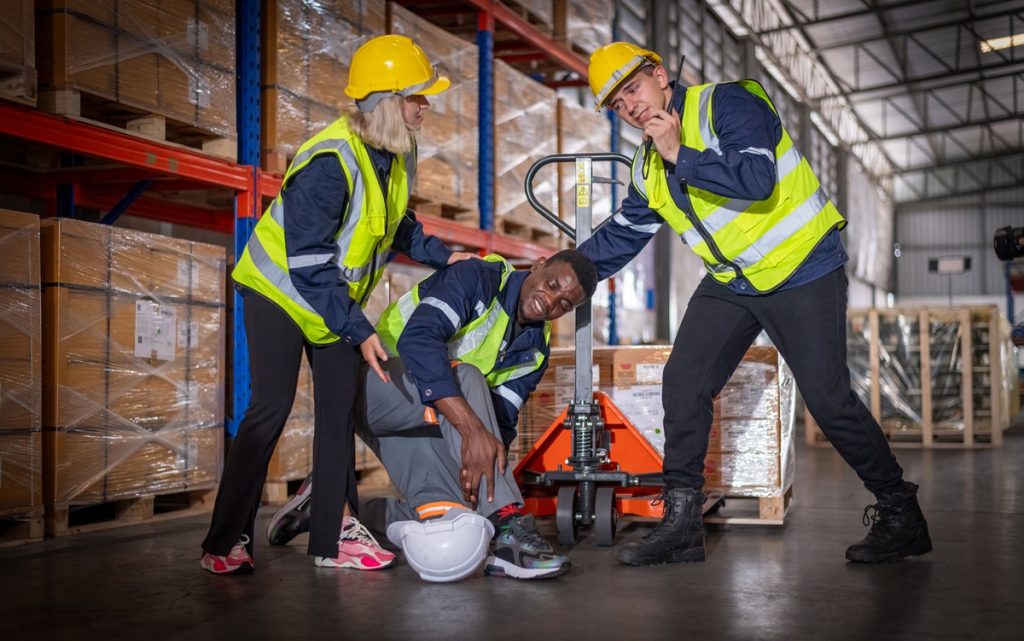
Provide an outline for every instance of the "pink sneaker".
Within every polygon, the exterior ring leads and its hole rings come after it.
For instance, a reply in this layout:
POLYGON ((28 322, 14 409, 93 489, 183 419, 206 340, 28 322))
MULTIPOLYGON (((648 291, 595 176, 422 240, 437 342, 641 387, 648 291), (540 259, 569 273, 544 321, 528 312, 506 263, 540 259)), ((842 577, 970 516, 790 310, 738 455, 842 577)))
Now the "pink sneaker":
POLYGON ((385 568, 393 564, 395 559, 394 554, 382 548, 369 531, 355 517, 345 516, 343 522, 341 536, 339 540, 339 549, 338 556, 333 558, 323 557, 315 557, 315 563, 316 567, 339 568, 345 568, 361 570, 377 570, 385 568))
POLYGON ((254 563, 246 548, 249 541, 249 536, 243 535, 227 556, 214 555, 209 553, 204 553, 201 559, 201 568, 215 574, 246 574, 254 571, 254 563))

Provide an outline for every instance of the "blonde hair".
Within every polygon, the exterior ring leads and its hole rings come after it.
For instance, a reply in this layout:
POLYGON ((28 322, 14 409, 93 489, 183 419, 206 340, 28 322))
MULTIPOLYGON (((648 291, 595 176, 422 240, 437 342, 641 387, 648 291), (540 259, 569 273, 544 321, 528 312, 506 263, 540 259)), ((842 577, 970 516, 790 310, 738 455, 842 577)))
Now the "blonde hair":
POLYGON ((352 131, 368 146, 386 150, 396 154, 405 154, 411 152, 415 146, 414 131, 407 126, 402 114, 402 107, 405 99, 400 94, 382 98, 372 111, 364 112, 353 106, 346 107, 343 112, 352 131))

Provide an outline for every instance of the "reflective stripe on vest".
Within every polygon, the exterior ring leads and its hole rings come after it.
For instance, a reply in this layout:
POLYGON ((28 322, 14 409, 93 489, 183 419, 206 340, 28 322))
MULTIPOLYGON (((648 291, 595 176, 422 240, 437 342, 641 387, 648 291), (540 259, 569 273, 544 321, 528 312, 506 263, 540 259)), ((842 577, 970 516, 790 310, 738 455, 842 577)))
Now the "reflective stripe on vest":
MULTIPOLYGON (((678 207, 669 192, 667 175, 661 158, 656 152, 644 159, 642 145, 634 156, 631 174, 634 186, 659 214, 703 260, 717 280, 726 284, 737 276, 736 266, 757 291, 769 291, 780 285, 802 263, 824 235, 834 228, 845 226, 845 221, 825 194, 809 165, 794 146, 788 132, 784 129, 775 150, 749 147, 738 152, 770 157, 776 165, 776 185, 769 199, 758 201, 724 197, 690 185, 685 187, 691 209, 689 215, 678 207), (647 180, 643 178, 645 163, 650 163, 647 180), (706 236, 710 236, 715 247, 709 246, 706 236), (704 234, 694 225, 695 219, 703 230, 704 234)), ((706 150, 721 154, 720 142, 713 128, 713 98, 716 85, 710 84, 687 88, 681 131, 681 143, 702 152, 706 150)), ((763 89, 755 81, 740 81, 740 85, 775 109, 763 89)))
MULTIPOLYGON (((476 366, 484 375, 490 387, 496 388, 504 383, 527 375, 541 367, 545 358, 542 350, 534 350, 531 360, 500 370, 494 369, 504 345, 504 339, 511 319, 500 304, 499 297, 514 269, 502 256, 490 255, 483 260, 501 263, 503 268, 499 291, 486 308, 481 309, 479 302, 475 309, 478 316, 462 327, 457 313, 446 303, 434 297, 419 298, 419 283, 386 309, 382 314, 377 326, 378 333, 389 354, 398 357, 397 343, 409 320, 419 305, 427 305, 439 310, 451 324, 456 333, 448 342, 448 355, 450 359, 476 366)), ((551 324, 545 323, 545 343, 549 344, 551 324)))
POLYGON ((411 187, 411 174, 405 171, 406 166, 415 171, 415 151, 393 161, 388 184, 381 187, 367 149, 342 117, 302 145, 284 176, 282 191, 288 188, 289 179, 319 155, 329 153, 338 158, 348 189, 348 200, 334 239, 334 252, 288 257, 284 242, 285 210, 283 197, 280 193, 257 224, 246 250, 232 274, 237 282, 262 294, 282 307, 302 329, 307 339, 316 344, 328 344, 338 340, 292 284, 288 270, 332 263, 338 265, 338 280, 347 283, 350 295, 360 304, 365 304, 383 271, 394 235, 405 213, 411 187))

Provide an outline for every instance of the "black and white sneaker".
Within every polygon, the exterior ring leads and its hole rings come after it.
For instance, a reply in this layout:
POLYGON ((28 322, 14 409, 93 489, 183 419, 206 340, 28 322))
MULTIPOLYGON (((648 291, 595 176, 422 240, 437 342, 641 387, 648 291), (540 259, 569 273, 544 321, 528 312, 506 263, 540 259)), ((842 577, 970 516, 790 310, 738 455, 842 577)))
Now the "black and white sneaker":
POLYGON ((555 553, 549 542, 538 532, 533 516, 526 514, 518 514, 503 521, 493 543, 493 551, 485 563, 485 575, 500 576, 521 579, 533 579, 552 578, 568 573, 571 568, 571 562, 567 556, 555 553))
POLYGON ((303 482, 294 496, 273 515, 268 526, 267 535, 270 545, 285 545, 300 534, 309 531, 310 525, 310 517, 309 510, 312 491, 312 477, 310 474, 303 482))

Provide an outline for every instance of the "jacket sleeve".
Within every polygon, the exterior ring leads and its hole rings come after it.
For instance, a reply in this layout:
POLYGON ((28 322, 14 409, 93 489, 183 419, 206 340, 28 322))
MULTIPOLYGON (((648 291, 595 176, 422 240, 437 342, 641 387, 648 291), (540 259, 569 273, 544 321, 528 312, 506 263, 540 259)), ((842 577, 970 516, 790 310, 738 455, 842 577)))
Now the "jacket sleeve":
POLYGON ((478 316, 481 309, 485 309, 496 293, 500 275, 495 264, 474 260, 460 262, 437 272, 420 284, 420 303, 410 317, 397 344, 397 351, 416 382, 421 401, 426 404, 444 398, 462 395, 448 357, 448 342, 465 324, 478 316))
POLYGON ((726 83, 715 87, 712 105, 715 133, 718 137, 721 154, 712 149, 701 151, 682 145, 670 175, 679 183, 684 183, 726 197, 750 200, 765 200, 772 194, 776 181, 775 148, 781 137, 781 121, 768 105, 738 84, 726 83))
POLYGON ((416 218, 414 211, 409 209, 401 220, 393 242, 392 248, 406 255, 413 260, 436 269, 441 269, 445 267, 452 252, 441 240, 433 236, 429 236, 424 233, 423 226, 416 218))
POLYGON ((506 448, 515 436, 520 411, 541 381, 548 365, 550 352, 549 348, 544 348, 545 359, 541 367, 526 376, 509 381, 496 388, 492 389, 492 399, 498 425, 505 441, 506 448))
POLYGON ((323 154, 315 158, 291 178, 283 190, 285 243, 290 280, 304 300, 323 318, 326 326, 348 344, 359 345, 375 332, 365 317, 358 303, 350 297, 348 285, 339 279, 340 273, 334 238, 343 222, 342 217, 349 197, 347 184, 339 162, 334 155, 323 154))
POLYGON ((631 183, 627 196, 623 202, 622 211, 614 215, 612 219, 577 248, 595 263, 600 279, 606 279, 619 271, 644 248, 662 225, 663 219, 654 211, 647 206, 647 202, 631 183))

